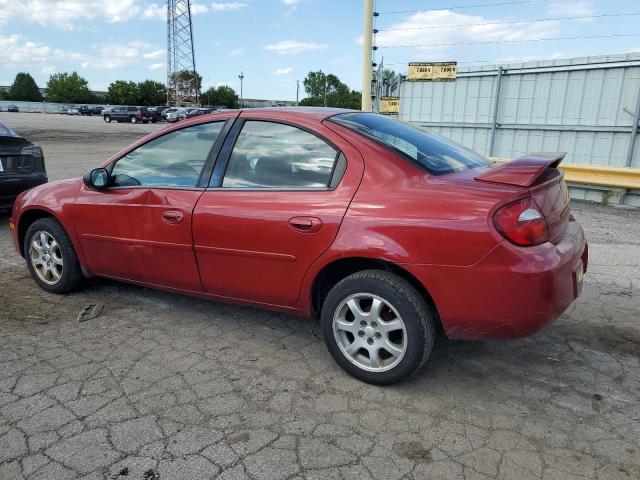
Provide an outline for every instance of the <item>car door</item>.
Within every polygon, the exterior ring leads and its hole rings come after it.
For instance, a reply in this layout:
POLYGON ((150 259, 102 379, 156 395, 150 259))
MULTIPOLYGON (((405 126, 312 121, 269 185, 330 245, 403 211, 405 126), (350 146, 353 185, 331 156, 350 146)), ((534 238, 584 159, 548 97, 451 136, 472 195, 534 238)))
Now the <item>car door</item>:
POLYGON ((83 185, 77 197, 74 208, 74 220, 87 268, 94 274, 187 290, 202 291, 194 253, 191 229, 193 209, 208 180, 213 160, 230 125, 227 117, 219 120, 175 130, 155 138, 131 150, 110 165, 110 187, 95 191, 83 185))
POLYGON ((301 117, 293 124, 286 121, 286 114, 244 113, 236 122, 223 147, 208 188, 194 209, 194 245, 204 289, 209 293, 233 299, 279 305, 290 305, 296 302, 304 274, 313 261, 329 248, 335 237, 343 217, 360 181, 363 170, 362 158, 357 150, 318 121, 306 120, 301 117))

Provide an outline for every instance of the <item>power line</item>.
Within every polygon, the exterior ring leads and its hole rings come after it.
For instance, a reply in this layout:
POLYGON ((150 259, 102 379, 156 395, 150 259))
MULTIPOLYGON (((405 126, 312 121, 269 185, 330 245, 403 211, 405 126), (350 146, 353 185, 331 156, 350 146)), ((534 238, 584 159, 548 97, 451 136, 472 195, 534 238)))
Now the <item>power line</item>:
POLYGON ((494 3, 463 5, 428 9, 406 10, 392 11, 382 12, 378 12, 379 15, 386 15, 399 14, 410 13, 427 12, 441 10, 453 10, 462 9, 477 8, 493 6, 502 6, 524 4, 539 3, 547 0, 517 0, 519 1, 514 1, 494 3))
POLYGON ((378 49, 385 48, 404 48, 427 47, 453 46, 470 45, 496 44, 513 43, 536 42, 566 40, 595 39, 604 38, 640 37, 640 33, 636 34, 619 34, 597 35, 566 37, 543 38, 531 39, 509 40, 487 41, 464 42, 446 43, 419 44, 409 45, 378 46, 378 49))
POLYGON ((428 29, 449 28, 461 27, 478 26, 517 24, 553 21, 568 20, 591 19, 609 17, 632 16, 636 16, 640 15, 640 12, 635 12, 631 13, 621 13, 609 14, 591 15, 579 16, 561 17, 523 20, 476 23, 459 24, 426 26, 418 27, 391 28, 385 29, 379 29, 378 32, 393 31, 418 30, 428 29))

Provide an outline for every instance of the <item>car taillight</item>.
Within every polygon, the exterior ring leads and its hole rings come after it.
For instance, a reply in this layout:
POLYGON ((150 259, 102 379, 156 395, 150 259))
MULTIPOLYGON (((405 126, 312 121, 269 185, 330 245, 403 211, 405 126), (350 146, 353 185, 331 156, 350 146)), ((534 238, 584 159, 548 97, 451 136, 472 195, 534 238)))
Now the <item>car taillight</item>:
POLYGON ((27 155, 35 157, 43 157, 43 152, 40 146, 34 145, 28 145, 30 146, 23 147, 21 150, 21 155, 27 155))
POLYGON ((509 241, 519 246, 532 246, 541 244, 549 240, 549 231, 547 222, 542 212, 531 198, 528 197, 501 207, 494 215, 494 224, 497 230, 509 241))

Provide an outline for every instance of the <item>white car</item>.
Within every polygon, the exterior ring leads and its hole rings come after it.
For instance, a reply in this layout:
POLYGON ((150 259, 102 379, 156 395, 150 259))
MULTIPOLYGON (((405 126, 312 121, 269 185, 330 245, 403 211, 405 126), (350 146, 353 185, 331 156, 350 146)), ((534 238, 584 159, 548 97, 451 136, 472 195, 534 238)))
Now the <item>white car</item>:
POLYGON ((180 108, 166 114, 166 118, 167 122, 173 123, 182 120, 186 118, 186 115, 187 109, 183 108, 180 108))

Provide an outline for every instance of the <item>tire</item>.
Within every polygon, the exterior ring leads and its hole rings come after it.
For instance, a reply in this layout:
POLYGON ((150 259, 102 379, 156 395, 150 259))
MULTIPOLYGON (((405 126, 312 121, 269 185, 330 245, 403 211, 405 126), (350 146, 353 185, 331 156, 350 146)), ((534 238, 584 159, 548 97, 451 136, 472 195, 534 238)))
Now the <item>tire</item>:
POLYGON ((107 123, 111 123, 111 117, 110 115, 106 115, 103 117, 105 122, 107 123))
POLYGON ((435 335, 433 311, 412 285, 398 275, 380 270, 365 270, 351 275, 338 282, 330 291, 323 304, 321 314, 321 324, 325 343, 334 360, 346 371, 359 380, 376 385, 385 385, 395 383, 413 376, 424 366, 432 351, 435 335), (372 315, 374 302, 381 307, 378 314, 372 315), (355 315, 350 305, 359 305, 359 313, 355 315))
POLYGON ((137 117, 133 116, 131 116, 130 119, 130 123, 135 124, 138 122, 137 117))
POLYGON ((67 233, 60 223, 52 218, 42 218, 34 222, 28 229, 25 236, 24 245, 25 259, 29 270, 36 283, 44 290, 50 293, 60 294, 70 292, 79 288, 83 280, 81 268, 75 250, 67 233), (45 260, 50 263, 49 272, 46 272, 45 260), (62 263, 58 268, 56 259, 61 259, 62 263), (52 274, 50 269, 56 269, 58 275, 52 274), (46 238, 43 242, 42 233, 46 238), (42 250, 37 250, 38 245, 42 250), (33 241, 37 242, 32 246, 33 241), (57 244, 56 248, 53 242, 57 244))

